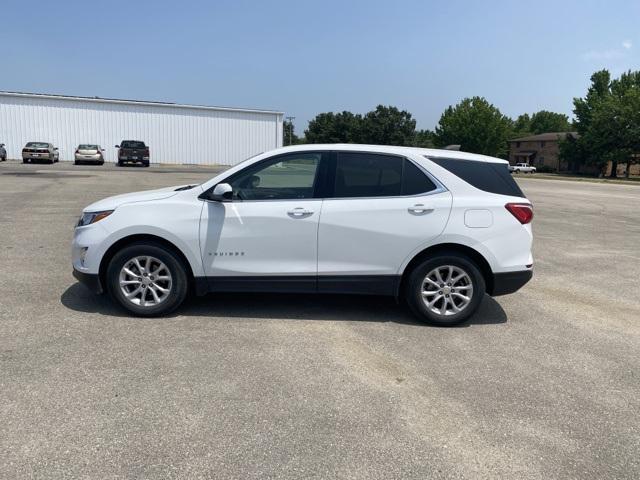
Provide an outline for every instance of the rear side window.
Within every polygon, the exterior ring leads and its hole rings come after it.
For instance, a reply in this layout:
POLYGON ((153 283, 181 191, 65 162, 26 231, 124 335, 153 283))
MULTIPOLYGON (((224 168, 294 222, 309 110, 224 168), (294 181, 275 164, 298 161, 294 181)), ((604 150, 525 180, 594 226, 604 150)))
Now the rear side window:
POLYGON ((430 160, 449 171, 474 187, 490 193, 526 198, 522 191, 514 180, 509 172, 507 164, 476 161, 469 160, 426 157, 430 160))
POLYGON ((339 153, 337 163, 334 196, 338 198, 361 197, 399 196, 401 192, 403 158, 394 156, 360 153, 339 153))
POLYGON ((436 185, 429 179, 430 178, 414 164, 411 161, 404 159, 404 165, 402 187, 402 195, 416 195, 423 193, 429 192, 436 189, 436 185))
POLYGON ((341 198, 415 195, 435 190, 436 186, 425 173, 410 161, 402 157, 382 154, 356 153, 338 153, 334 191, 334 197, 341 198))

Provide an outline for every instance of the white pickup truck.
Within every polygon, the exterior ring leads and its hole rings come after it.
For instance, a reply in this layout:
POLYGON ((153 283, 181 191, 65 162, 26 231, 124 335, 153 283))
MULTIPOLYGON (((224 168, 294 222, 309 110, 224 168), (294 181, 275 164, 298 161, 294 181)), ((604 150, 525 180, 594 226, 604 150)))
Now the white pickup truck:
POLYGON ((536 168, 529 165, 530 164, 524 163, 518 163, 514 165, 509 165, 509 171, 512 173, 534 173, 536 172, 536 168))

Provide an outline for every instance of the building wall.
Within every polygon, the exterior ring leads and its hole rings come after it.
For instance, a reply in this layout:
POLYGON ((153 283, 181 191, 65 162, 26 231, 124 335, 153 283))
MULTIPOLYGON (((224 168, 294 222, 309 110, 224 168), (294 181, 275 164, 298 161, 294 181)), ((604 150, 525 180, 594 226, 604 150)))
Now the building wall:
POLYGON ((151 163, 202 164, 234 165, 253 155, 282 146, 282 114, 277 112, 246 111, 233 109, 218 109, 211 107, 189 107, 131 103, 114 101, 6 94, 2 93, 0 97, 0 143, 4 143, 9 158, 20 159, 23 146, 30 141, 52 142, 59 150, 61 160, 72 160, 76 147, 81 143, 100 144, 105 150, 105 161, 113 162, 117 161, 117 149, 113 147, 124 140, 142 140, 150 147, 151 163))
POLYGON ((520 152, 528 152, 535 151, 537 152, 531 164, 536 167, 544 165, 560 171, 566 169, 565 165, 559 163, 559 142, 554 140, 541 142, 537 141, 510 142, 510 148, 509 161, 512 165, 519 162, 515 155, 520 152))

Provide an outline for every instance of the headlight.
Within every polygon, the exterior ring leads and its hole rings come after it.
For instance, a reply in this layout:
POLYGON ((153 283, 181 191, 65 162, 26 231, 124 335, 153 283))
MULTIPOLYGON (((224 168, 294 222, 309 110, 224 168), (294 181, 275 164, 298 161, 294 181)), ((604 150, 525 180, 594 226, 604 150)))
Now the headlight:
POLYGON ((114 210, 110 210, 106 211, 92 212, 83 213, 77 225, 79 227, 89 225, 97 222, 105 218, 111 214, 114 210))

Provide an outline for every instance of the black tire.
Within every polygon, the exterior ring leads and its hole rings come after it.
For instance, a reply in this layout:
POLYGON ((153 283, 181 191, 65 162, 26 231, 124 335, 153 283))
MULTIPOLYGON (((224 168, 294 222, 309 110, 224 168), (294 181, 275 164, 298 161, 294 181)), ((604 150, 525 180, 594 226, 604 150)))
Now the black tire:
POLYGON ((80 165, 80 162, 78 160, 74 160, 74 165, 76 166, 80 165))
POLYGON ((149 165, 150 165, 148 161, 147 162, 143 162, 143 167, 149 167, 149 165))
MULTIPOLYGON (((442 252, 425 260, 410 272, 405 285, 404 297, 409 307, 419 320, 438 326, 448 327, 458 325, 467 320, 478 308, 486 291, 486 286, 484 278, 477 265, 469 258, 456 252, 442 252), (470 301, 462 310, 457 313, 443 315, 434 312, 423 302, 423 285, 426 276, 436 268, 450 266, 456 267, 468 275, 473 291, 470 301)), ((435 303, 434 308, 441 306, 444 297, 437 292, 432 298, 439 296, 443 299, 435 303)), ((447 302, 453 301, 455 296, 458 303, 460 298, 455 294, 455 284, 453 293, 447 302)))
POLYGON ((28 160, 25 158, 24 157, 22 163, 24 164, 28 163, 28 160))
POLYGON ((117 166, 120 167, 124 166, 123 165, 123 164, 119 159, 117 162, 117 166))
POLYGON ((149 243, 136 243, 128 245, 114 255, 108 266, 106 277, 107 288, 112 298, 120 305, 135 316, 146 317, 154 317, 166 315, 181 305, 187 296, 189 283, 186 267, 176 253, 160 244, 151 242, 149 243), (121 290, 119 283, 120 272, 126 263, 137 256, 148 256, 155 257, 166 265, 171 274, 172 280, 170 290, 166 298, 160 303, 154 306, 144 307, 135 304, 128 300, 121 290))

